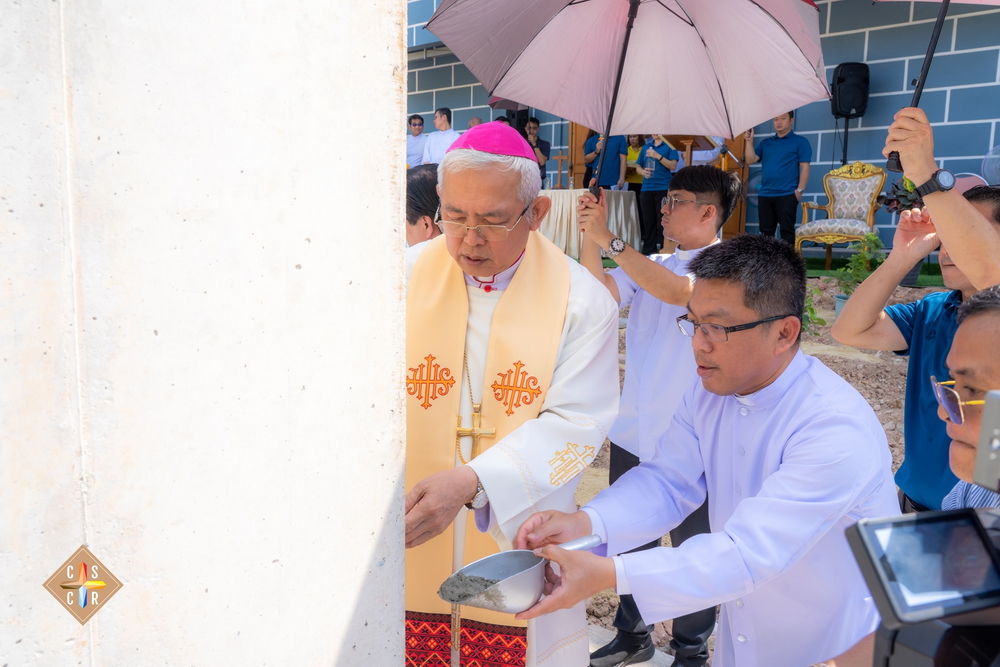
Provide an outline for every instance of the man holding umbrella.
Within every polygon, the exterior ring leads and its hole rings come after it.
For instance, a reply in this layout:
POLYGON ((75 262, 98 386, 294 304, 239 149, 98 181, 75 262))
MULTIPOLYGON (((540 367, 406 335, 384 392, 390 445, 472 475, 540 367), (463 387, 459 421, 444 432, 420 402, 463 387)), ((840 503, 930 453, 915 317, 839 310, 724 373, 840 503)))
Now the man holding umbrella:
MULTIPOLYGON (((676 318, 685 314, 691 291, 688 263, 706 248, 718 242, 718 231, 729 217, 739 199, 741 187, 737 176, 710 165, 700 165, 679 170, 670 182, 661 208, 663 236, 679 245, 674 254, 646 257, 628 246, 607 229, 607 212, 603 196, 599 205, 588 192, 581 197, 577 217, 583 236, 580 261, 605 286, 621 307, 630 306, 626 335, 625 375, 619 414, 610 432, 610 484, 654 454, 656 436, 666 431, 686 389, 697 380, 696 366, 690 343, 676 325, 676 318), (611 272, 604 272, 600 254, 601 248, 620 265, 611 272)), ((591 655, 591 667, 615 667, 649 659, 653 655, 652 628, 644 622, 632 595, 622 595, 615 619, 616 639, 591 655)), ((673 619, 671 644, 677 667, 703 667, 709 658, 707 643, 716 623, 716 609, 712 604, 705 609, 673 619)), ((686 517, 670 534, 671 544, 676 547, 695 535, 710 532, 707 502, 686 517)), ((658 537, 634 550, 639 551, 661 546, 658 537)))

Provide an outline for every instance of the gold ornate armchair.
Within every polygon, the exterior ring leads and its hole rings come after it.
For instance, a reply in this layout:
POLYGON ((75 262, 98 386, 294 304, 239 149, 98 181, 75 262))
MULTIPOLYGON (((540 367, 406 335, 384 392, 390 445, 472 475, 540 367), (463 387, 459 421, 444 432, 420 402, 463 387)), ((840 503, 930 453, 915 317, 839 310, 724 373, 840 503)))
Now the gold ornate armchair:
POLYGON ((806 241, 826 244, 826 269, 831 269, 832 253, 832 244, 857 241, 874 229, 874 216, 878 207, 877 200, 886 180, 886 174, 883 169, 867 163, 857 162, 830 171, 824 177, 824 188, 830 204, 822 206, 809 202, 802 201, 802 224, 796 230, 796 250, 801 253, 802 243, 806 241), (808 209, 827 211, 827 219, 808 220, 808 209))

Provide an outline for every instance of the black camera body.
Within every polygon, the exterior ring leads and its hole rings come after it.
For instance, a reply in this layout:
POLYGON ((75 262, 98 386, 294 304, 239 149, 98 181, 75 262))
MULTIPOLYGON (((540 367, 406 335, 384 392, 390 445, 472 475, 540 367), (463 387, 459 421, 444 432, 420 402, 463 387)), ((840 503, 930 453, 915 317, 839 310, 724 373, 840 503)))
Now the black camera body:
MULTIPOLYGON (((1000 667, 1000 509, 969 509, 924 513, 881 519, 863 519, 847 530, 846 536, 883 621, 875 636, 875 667, 1000 667)), ((1000 391, 991 391, 987 396, 980 433, 974 477, 975 484, 1000 492, 1000 391)))

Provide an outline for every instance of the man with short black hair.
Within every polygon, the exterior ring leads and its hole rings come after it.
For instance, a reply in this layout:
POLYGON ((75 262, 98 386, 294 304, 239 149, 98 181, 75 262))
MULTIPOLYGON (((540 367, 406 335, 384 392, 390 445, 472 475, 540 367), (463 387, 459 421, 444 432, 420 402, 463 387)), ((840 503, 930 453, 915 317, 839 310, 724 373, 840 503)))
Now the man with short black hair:
POLYGON ((430 240, 441 233, 436 223, 435 219, 440 203, 437 187, 437 165, 421 165, 408 170, 406 174, 406 240, 408 246, 415 246, 430 240))
POLYGON ((407 137, 407 164, 408 168, 413 168, 423 164, 423 153, 428 135, 423 134, 424 120, 422 116, 418 114, 411 114, 408 119, 408 127, 411 133, 407 137))
MULTIPOLYGON (((583 235, 580 263, 606 286, 620 308, 630 307, 626 331, 625 376, 618 416, 608 435, 611 444, 609 482, 613 483, 627 471, 652 458, 656 440, 646 436, 665 432, 686 389, 697 380, 696 367, 690 344, 675 324, 677 317, 684 315, 691 291, 688 263, 706 248, 718 242, 718 232, 742 195, 738 176, 706 164, 678 170, 661 207, 663 236, 679 245, 673 254, 647 257, 629 247, 608 230, 603 195, 599 206, 590 193, 583 194, 577 220, 583 235), (606 274, 601 259, 601 248, 620 265, 606 274)), ((622 595, 614 623, 618 633, 612 642, 592 653, 590 667, 610 667, 648 660, 653 655, 652 628, 644 622, 631 595, 622 595)), ((712 607, 673 619, 671 646, 677 667, 701 667, 708 661, 708 640, 715 626, 716 610, 712 607)), ((688 538, 710 531, 706 502, 669 533, 672 546, 678 546, 688 538)), ((633 550, 640 551, 660 546, 659 537, 633 550)))
POLYGON ((658 435, 654 457, 629 471, 577 513, 545 511, 533 515, 518 529, 514 547, 541 548, 539 553, 559 565, 559 576, 550 571, 546 597, 518 618, 529 618, 565 607, 608 587, 633 597, 646 624, 671 618, 722 603, 714 660, 716 667, 739 665, 798 667, 834 659, 837 666, 872 664, 873 633, 880 620, 843 531, 861 518, 898 515, 888 444, 881 424, 863 397, 833 371, 798 349, 806 289, 804 261, 789 244, 759 235, 742 235, 704 249, 688 266, 696 279, 686 313, 676 322, 691 339, 699 381, 686 390, 667 432, 658 435), (712 533, 695 537, 678 546, 625 553, 675 527, 708 498, 712 533), (553 546, 590 533, 604 537, 608 558, 553 546))
POLYGON ((547 173, 546 164, 550 154, 550 142, 540 138, 538 135, 540 127, 540 121, 535 117, 530 117, 527 122, 525 129, 526 138, 534 153, 535 157, 539 164, 540 174, 543 184, 543 189, 545 186, 545 180, 547 173))
MULTIPOLYGON (((946 359, 958 326, 957 313, 960 305, 977 291, 965 273, 969 263, 956 261, 939 241, 938 235, 925 210, 903 211, 896 229, 889 257, 853 292, 833 326, 832 335, 838 342, 858 348, 891 351, 909 357, 904 408, 904 461, 895 474, 902 512, 915 512, 942 509, 942 500, 953 488, 958 480, 948 465, 949 438, 944 425, 935 415, 935 398, 928 376, 944 377, 947 373, 946 359), (940 246, 939 263, 944 284, 950 291, 932 293, 917 301, 886 306, 887 302, 906 273, 940 246)), ((990 219, 1000 231, 1000 187, 980 186, 966 191, 965 197, 975 210, 990 219)))
POLYGON ((444 155, 451 146, 461 135, 451 128, 452 111, 446 107, 435 110, 434 121, 435 127, 438 131, 429 134, 426 142, 422 159, 423 164, 435 164, 440 163, 444 155))
POLYGON ((795 226, 799 201, 808 182, 812 148, 807 139, 793 132, 794 114, 793 110, 773 118, 775 134, 763 140, 755 150, 753 141, 754 131, 749 129, 745 135, 746 150, 745 160, 748 165, 761 161, 761 179, 758 195, 759 230, 761 234, 773 237, 780 226, 780 239, 794 246, 795 238, 795 226))
POLYGON ((977 447, 982 419, 982 407, 986 391, 1000 389, 1000 354, 996 346, 996 332, 1000 330, 1000 284, 977 293, 963 303, 958 312, 958 327, 947 360, 951 382, 934 377, 933 384, 939 404, 938 415, 946 424, 948 435, 951 439, 949 452, 950 468, 960 480, 942 502, 942 510, 966 508, 1000 508, 1000 494, 972 483, 977 447))

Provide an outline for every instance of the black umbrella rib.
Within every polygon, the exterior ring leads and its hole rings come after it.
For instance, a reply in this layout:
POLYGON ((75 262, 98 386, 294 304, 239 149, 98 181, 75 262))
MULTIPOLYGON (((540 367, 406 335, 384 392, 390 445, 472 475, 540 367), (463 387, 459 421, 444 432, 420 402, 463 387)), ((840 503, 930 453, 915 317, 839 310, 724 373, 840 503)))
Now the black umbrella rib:
POLYGON ((754 0, 746 0, 757 7, 762 12, 774 21, 786 34, 799 51, 803 58, 812 69, 813 65, 796 41, 781 22, 777 20, 774 16, 754 0))
POLYGON ((682 21, 693 27, 693 23, 689 17, 685 17, 678 14, 672 9, 665 4, 662 0, 655 0, 659 5, 682 21))
POLYGON ((706 55, 713 69, 725 112, 727 125, 730 131, 730 136, 735 138, 735 132, 732 126, 732 122, 729 114, 728 105, 724 91, 713 59, 702 34, 699 29, 684 8, 683 4, 678 0, 677 5, 684 12, 688 19, 690 25, 695 30, 705 49, 706 55))

